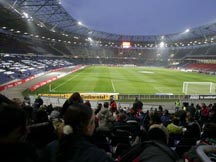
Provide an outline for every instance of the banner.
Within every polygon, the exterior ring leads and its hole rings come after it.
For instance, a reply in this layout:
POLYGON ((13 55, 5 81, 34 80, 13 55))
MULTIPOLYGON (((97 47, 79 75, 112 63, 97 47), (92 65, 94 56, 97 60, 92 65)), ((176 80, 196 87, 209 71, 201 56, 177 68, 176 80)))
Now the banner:
MULTIPOLYGON (((118 97, 119 93, 80 93, 80 94, 83 99, 84 100, 97 101, 101 101, 110 100, 110 96, 113 96, 114 100, 118 100, 118 97)), ((40 96, 45 97, 55 97, 64 98, 68 99, 72 94, 73 93, 68 93, 66 94, 39 94, 40 96)))

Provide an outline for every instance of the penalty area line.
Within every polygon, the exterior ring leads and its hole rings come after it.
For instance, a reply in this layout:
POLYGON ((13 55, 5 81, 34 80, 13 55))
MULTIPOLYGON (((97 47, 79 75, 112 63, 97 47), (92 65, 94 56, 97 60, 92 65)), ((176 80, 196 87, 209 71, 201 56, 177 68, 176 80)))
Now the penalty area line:
POLYGON ((51 90, 56 90, 58 88, 62 86, 68 82, 72 80, 80 75, 80 73, 78 73, 78 74, 70 78, 64 82, 60 84, 51 90))

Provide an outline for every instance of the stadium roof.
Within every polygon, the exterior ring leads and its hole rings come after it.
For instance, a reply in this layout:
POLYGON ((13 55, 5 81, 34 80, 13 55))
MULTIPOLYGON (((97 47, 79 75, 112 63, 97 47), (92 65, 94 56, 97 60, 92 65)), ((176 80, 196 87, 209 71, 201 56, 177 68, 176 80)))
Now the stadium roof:
POLYGON ((148 43, 156 42, 160 42, 162 41, 172 43, 180 41, 201 39, 206 41, 216 35, 216 22, 209 24, 197 27, 181 33, 170 34, 164 35, 126 35, 116 34, 104 32, 93 30, 83 25, 79 24, 79 21, 74 18, 70 15, 67 12, 62 6, 59 0, 2 0, 1 4, 2 3, 10 8, 15 10, 21 14, 26 17, 31 18, 39 22, 43 26, 47 26, 51 30, 59 29, 63 32, 67 32, 85 36, 100 40, 119 41, 143 42, 150 42, 148 43))

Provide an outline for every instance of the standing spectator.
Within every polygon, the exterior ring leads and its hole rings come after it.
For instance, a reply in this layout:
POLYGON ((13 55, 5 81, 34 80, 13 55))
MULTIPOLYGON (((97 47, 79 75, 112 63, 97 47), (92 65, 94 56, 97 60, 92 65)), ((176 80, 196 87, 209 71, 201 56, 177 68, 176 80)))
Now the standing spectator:
POLYGON ((175 102, 175 108, 176 112, 179 111, 180 105, 180 101, 178 100, 176 101, 175 102))
POLYGON ((195 116, 196 109, 195 108, 193 103, 192 102, 190 106, 189 106, 187 111, 189 111, 192 118, 196 117, 195 116))
POLYGON ((114 96, 112 94, 110 97, 110 108, 112 112, 112 113, 116 112, 117 108, 117 105, 115 99, 114 101, 114 96))
POLYGON ((195 120, 199 121, 200 119, 200 110, 201 108, 199 104, 197 104, 196 107, 195 114, 194 119, 195 117, 195 120))
POLYGON ((139 100, 137 96, 135 99, 135 102, 133 104, 133 108, 135 111, 136 112, 140 112, 142 109, 143 105, 142 101, 139 100))
POLYGON ((91 108, 91 104, 89 100, 87 100, 83 103, 85 104, 91 108))
POLYGON ((43 100, 39 94, 38 96, 36 96, 34 103, 34 111, 36 111, 41 107, 39 106, 43 105, 43 100))
POLYGON ((200 111, 201 117, 201 122, 203 125, 206 121, 207 123, 209 113, 209 109, 204 102, 203 104, 202 102, 202 106, 200 111))

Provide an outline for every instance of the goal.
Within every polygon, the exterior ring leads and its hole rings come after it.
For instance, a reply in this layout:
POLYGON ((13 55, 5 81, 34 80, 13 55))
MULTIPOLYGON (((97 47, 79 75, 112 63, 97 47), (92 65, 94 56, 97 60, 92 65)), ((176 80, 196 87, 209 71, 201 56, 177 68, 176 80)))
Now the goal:
POLYGON ((211 82, 183 82, 183 93, 188 94, 193 94, 202 95, 203 93, 203 95, 207 94, 205 95, 211 94, 215 94, 215 83, 211 82))

